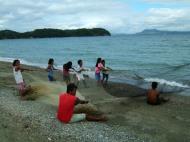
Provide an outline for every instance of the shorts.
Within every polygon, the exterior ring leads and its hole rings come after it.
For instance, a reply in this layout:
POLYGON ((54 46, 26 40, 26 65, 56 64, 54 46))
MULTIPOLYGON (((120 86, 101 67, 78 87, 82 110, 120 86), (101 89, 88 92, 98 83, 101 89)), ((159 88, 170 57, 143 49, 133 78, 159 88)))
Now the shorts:
POLYGON ((86 120, 86 114, 82 113, 78 114, 73 114, 71 120, 68 122, 71 123, 77 122, 81 121, 86 120))
POLYGON ((108 80, 109 76, 109 74, 107 74, 103 73, 103 79, 104 79, 108 80))
POLYGON ((49 81, 54 81, 54 80, 53 76, 49 76, 48 74, 48 77, 49 81))
POLYGON ((83 74, 76 74, 77 79, 78 81, 83 80, 85 80, 83 74))
POLYGON ((19 91, 27 90, 26 89, 26 85, 23 81, 22 83, 17 84, 17 87, 19 91))
POLYGON ((97 81, 101 80, 101 76, 100 73, 95 73, 95 78, 97 81))

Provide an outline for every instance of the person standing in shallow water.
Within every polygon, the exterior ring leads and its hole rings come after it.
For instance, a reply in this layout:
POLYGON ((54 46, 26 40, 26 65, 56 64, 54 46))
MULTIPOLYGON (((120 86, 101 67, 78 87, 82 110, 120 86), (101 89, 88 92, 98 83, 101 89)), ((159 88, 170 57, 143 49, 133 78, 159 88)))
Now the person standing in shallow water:
POLYGON ((162 102, 166 102, 169 100, 161 97, 160 96, 160 95, 158 91, 157 90, 158 83, 156 82, 152 82, 152 86, 151 84, 152 88, 148 91, 147 98, 147 103, 151 105, 158 105, 162 103, 162 102))

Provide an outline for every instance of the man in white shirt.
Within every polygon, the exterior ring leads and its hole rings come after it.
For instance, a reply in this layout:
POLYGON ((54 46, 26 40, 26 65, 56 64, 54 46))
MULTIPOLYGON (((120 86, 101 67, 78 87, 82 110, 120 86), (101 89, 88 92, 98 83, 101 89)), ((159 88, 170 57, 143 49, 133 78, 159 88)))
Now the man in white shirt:
POLYGON ((77 86, 82 79, 82 81, 85 87, 88 87, 85 80, 84 76, 85 74, 84 73, 85 71, 89 71, 90 70, 83 67, 83 62, 80 58, 80 60, 78 60, 78 67, 75 69, 77 73, 76 76, 78 81, 77 86))

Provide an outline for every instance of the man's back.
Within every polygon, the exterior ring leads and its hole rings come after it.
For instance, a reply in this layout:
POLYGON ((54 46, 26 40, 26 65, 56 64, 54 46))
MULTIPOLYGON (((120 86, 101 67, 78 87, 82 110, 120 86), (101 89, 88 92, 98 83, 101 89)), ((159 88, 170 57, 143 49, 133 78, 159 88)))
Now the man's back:
POLYGON ((151 104, 157 104, 159 95, 158 91, 154 89, 150 89, 148 92, 147 98, 147 102, 151 104))
POLYGON ((71 95, 67 93, 63 94, 60 94, 59 100, 59 104, 58 108, 57 117, 59 120, 64 122, 67 123, 69 122, 73 114, 73 112, 76 100, 76 96, 71 95))

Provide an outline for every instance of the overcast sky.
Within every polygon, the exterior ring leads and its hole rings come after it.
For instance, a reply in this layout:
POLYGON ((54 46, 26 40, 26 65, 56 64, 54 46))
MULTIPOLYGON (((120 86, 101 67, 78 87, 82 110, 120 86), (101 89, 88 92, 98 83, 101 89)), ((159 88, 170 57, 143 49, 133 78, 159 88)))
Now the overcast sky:
POLYGON ((150 29, 154 28, 162 30, 190 31, 190 0, 0 0, 0 29, 8 29, 15 30, 20 32, 27 31, 39 28, 51 28, 66 29, 85 28, 89 28, 100 27, 108 29, 111 33, 133 33, 141 31, 145 29, 150 29))

